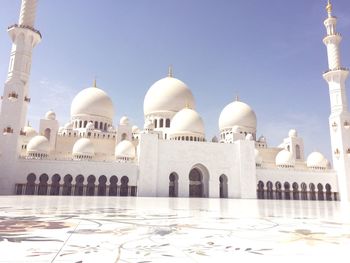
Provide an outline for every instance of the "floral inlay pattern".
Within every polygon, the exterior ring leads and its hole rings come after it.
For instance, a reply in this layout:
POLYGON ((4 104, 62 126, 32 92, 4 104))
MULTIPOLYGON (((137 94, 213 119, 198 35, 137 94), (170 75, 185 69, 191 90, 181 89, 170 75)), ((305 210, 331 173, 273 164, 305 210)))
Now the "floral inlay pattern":
POLYGON ((23 262, 97 262, 103 260, 103 262, 210 262, 214 258, 224 262, 244 258, 309 256, 316 257, 331 253, 341 254, 347 253, 350 246, 350 216, 334 203, 306 203, 262 200, 253 202, 249 200, 173 199, 169 202, 155 198, 87 198, 65 197, 26 197, 20 200, 10 197, 2 197, 2 207, 0 207, 0 252, 4 256, 3 260, 23 262), (17 251, 10 255, 7 251, 17 251), (327 251, 323 248, 327 245, 327 251))

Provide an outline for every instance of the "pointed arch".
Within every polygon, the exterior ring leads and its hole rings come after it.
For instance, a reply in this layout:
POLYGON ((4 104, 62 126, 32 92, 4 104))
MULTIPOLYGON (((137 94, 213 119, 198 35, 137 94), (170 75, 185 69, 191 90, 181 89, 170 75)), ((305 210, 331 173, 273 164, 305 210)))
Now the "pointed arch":
POLYGON ((310 198, 308 199, 312 200, 316 200, 316 193, 315 189, 316 189, 315 185, 312 183, 309 184, 310 194, 310 198))
POLYGON ((178 183, 179 177, 177 173, 176 172, 172 172, 169 176, 169 197, 178 197, 178 183))
POLYGON ((220 184, 219 188, 220 194, 220 198, 228 198, 228 179, 226 175, 224 174, 222 174, 219 178, 219 182, 220 184))
POLYGON ((129 179, 127 176, 123 176, 121 179, 120 195, 121 196, 128 196, 128 192, 129 186, 128 187, 129 179))
POLYGON ((117 196, 117 189, 118 189, 117 185, 118 181, 118 177, 114 175, 112 177, 111 175, 109 182, 110 180, 109 191, 109 196, 117 196))
POLYGON ((293 191, 293 200, 299 200, 299 187, 298 183, 294 182, 292 185, 293 191))
POLYGON ((87 184, 86 195, 89 196, 94 196, 95 192, 95 185, 96 177, 93 175, 89 175, 91 176, 88 176, 87 180, 87 184))
POLYGON ((97 195, 100 196, 105 196, 106 194, 106 187, 107 177, 105 175, 101 175, 98 180, 98 191, 97 195))
POLYGON ((261 181, 259 181, 257 187, 257 191, 258 199, 264 199, 264 183, 261 181))
POLYGON ((274 195, 273 197, 273 183, 270 181, 268 181, 266 185, 267 191, 267 199, 273 199, 274 195))
POLYGON ((65 175, 63 180, 64 182, 63 184, 62 195, 66 196, 70 196, 72 193, 72 184, 73 178, 70 174, 66 174, 68 175, 65 175))
POLYGON ((331 185, 327 183, 325 187, 326 191, 326 199, 327 201, 331 201, 333 200, 332 197, 332 192, 331 185))
POLYGON ((75 179, 75 184, 74 195, 77 196, 82 196, 84 191, 84 184, 83 186, 84 180, 84 176, 82 175, 78 175, 75 179))
POLYGON ((39 178, 38 195, 47 195, 48 186, 48 182, 49 178, 47 174, 42 174, 42 176, 41 174, 39 178))
POLYGON ((34 173, 30 173, 27 177, 26 189, 25 190, 25 195, 34 195, 35 193, 35 187, 36 175, 34 173))
POLYGON ((324 193, 323 189, 325 188, 323 186, 320 182, 317 186, 317 191, 318 189, 317 194, 317 196, 319 201, 324 201, 324 193))
POLYGON ((50 128, 46 128, 44 131, 44 136, 48 139, 46 140, 50 140, 51 134, 51 129, 50 128))
POLYGON ((307 191, 307 186, 305 182, 301 183, 301 199, 304 200, 308 200, 307 191))
POLYGON ((60 189, 60 182, 61 178, 59 174, 54 174, 52 177, 51 181, 52 181, 50 192, 50 195, 59 195, 60 189))
POLYGON ((277 199, 281 200, 282 198, 282 186, 281 182, 277 181, 275 184, 276 192, 276 199, 277 199))
POLYGON ((285 200, 289 200, 291 199, 290 192, 290 184, 289 182, 285 182, 284 185, 284 198, 285 200))
POLYGON ((209 173, 207 168, 202 164, 195 164, 191 169, 189 173, 189 197, 209 197, 209 173))

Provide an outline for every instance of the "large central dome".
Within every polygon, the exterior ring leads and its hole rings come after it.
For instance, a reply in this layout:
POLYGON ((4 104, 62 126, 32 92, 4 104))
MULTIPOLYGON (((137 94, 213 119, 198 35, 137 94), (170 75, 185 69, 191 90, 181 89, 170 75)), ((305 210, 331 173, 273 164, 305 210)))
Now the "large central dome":
POLYGON ((112 101, 106 92, 96 87, 91 87, 83 90, 78 93, 73 100, 71 106, 71 116, 74 117, 89 116, 93 116, 104 117, 108 119, 113 120, 114 116, 114 109, 112 101))
POLYGON ((184 108, 186 105, 191 108, 195 109, 195 103, 193 95, 189 88, 188 88, 184 82, 171 76, 169 76, 158 81, 151 86, 146 95, 144 101, 144 115, 146 116, 162 112, 177 112, 184 108))

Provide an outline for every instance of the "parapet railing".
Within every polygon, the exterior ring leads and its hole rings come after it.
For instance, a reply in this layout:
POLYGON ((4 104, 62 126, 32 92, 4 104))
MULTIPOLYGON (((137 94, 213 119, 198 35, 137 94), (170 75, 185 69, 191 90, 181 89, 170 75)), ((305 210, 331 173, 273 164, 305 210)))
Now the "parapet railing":
POLYGON ((39 35, 42 39, 42 36, 39 30, 36 29, 30 26, 24 25, 22 25, 14 24, 10 26, 9 25, 8 30, 12 28, 23 28, 28 29, 38 34, 39 34, 39 35))

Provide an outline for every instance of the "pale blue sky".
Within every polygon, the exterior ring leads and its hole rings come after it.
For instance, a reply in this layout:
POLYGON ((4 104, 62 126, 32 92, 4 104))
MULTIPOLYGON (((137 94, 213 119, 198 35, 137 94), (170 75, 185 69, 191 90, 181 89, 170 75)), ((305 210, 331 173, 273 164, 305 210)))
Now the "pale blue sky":
MULTIPOLYGON (((318 149, 330 157, 330 144, 328 124, 329 108, 328 86, 322 78, 322 72, 327 69, 326 50, 322 42, 325 31, 322 23, 327 14, 324 9, 326 0, 296 0, 292 1, 270 0, 115 0, 76 0, 66 1, 40 0, 36 26, 42 33, 44 41, 35 49, 30 87, 32 100, 28 118, 38 129, 38 121, 49 108, 55 110, 62 125, 69 120, 70 103, 75 94, 92 83, 94 76, 98 75, 98 86, 106 91, 112 97, 116 111, 115 125, 122 115, 126 115, 138 126, 143 127, 143 98, 149 87, 156 81, 166 75, 168 65, 173 63, 175 76, 188 84, 195 97, 198 111, 204 119, 208 140, 218 132, 218 120, 221 110, 237 95, 254 109, 258 118, 258 135, 266 135, 270 146, 278 145, 287 134, 290 128, 296 128, 305 141, 306 153, 318 149)), ((11 44, 6 32, 7 26, 18 21, 20 0, 1 0, 0 17, 0 84, 5 81, 11 44)), ((334 0, 334 13, 339 19, 338 31, 343 34, 342 56, 344 66, 350 65, 350 2, 346 0, 334 0)))

